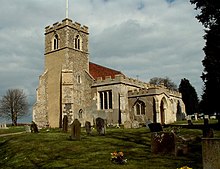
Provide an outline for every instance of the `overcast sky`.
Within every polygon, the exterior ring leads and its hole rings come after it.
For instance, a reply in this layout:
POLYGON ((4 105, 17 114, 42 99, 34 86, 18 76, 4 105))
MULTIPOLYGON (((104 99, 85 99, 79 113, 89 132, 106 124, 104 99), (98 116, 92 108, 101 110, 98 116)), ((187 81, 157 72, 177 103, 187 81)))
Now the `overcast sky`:
MULTIPOLYGON (((89 45, 90 61, 121 71, 127 76, 147 82, 154 77, 168 77, 179 86, 180 80, 184 78, 188 79, 197 92, 198 96, 201 96, 203 83, 200 77, 203 70, 202 61, 204 57, 202 49, 205 43, 203 39, 204 32, 203 27, 195 18, 197 11, 194 10, 194 6, 189 3, 189 0, 69 0, 69 18, 73 20, 89 27, 90 36, 89 39, 89 45)), ((24 90, 28 97, 31 107, 35 101, 38 84, 38 77, 43 73, 44 65, 44 28, 58 21, 62 21, 65 17, 65 0, 0 0, 0 41, 0 77, 1 81, 0 86, 0 96, 4 95, 7 89, 12 88, 19 88, 24 90)))

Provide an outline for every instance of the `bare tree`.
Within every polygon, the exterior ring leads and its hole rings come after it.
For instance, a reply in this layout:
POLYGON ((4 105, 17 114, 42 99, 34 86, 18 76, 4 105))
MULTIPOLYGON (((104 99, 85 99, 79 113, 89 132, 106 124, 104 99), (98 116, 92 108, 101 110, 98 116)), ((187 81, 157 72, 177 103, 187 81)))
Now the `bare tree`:
POLYGON ((149 82, 151 84, 158 85, 162 84, 168 88, 168 89, 178 91, 177 86, 174 82, 172 82, 170 78, 167 77, 163 78, 157 77, 153 77, 155 78, 151 78, 149 82))
POLYGON ((17 119, 27 114, 28 112, 28 103, 26 94, 20 89, 9 89, 5 92, 7 93, 1 98, 0 103, 0 116, 4 117, 5 118, 10 119, 12 120, 12 124, 13 126, 17 126, 17 119))

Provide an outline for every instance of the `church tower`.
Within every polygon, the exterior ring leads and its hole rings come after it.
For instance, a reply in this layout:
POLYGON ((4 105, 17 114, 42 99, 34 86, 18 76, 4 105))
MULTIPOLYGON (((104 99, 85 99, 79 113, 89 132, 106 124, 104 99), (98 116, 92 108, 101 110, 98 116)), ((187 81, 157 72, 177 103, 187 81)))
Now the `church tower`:
POLYGON ((86 105, 82 103, 85 99, 87 88, 87 84, 89 68, 88 40, 89 35, 88 31, 88 27, 84 26, 76 22, 74 24, 71 19, 66 18, 60 22, 55 23, 51 26, 47 26, 45 29, 45 66, 44 73, 40 77, 40 81, 39 86, 37 90, 37 101, 34 106, 33 115, 33 119, 39 126, 43 126, 48 125, 51 127, 61 127, 62 123, 62 119, 64 115, 68 116, 70 122, 80 114, 77 113, 82 113, 85 109, 79 105, 86 105))

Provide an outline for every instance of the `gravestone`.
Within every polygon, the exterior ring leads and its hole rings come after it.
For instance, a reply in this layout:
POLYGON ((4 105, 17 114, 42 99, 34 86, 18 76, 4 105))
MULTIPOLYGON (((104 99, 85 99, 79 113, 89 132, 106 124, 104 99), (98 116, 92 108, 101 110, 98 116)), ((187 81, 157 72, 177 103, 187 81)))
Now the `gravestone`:
POLYGON ((30 133, 31 131, 30 126, 26 125, 24 126, 25 130, 26 133, 30 133))
POLYGON ((7 125, 5 124, 7 123, 2 123, 4 124, 0 124, 0 129, 8 129, 7 125))
POLYGON ((80 139, 81 129, 81 124, 78 119, 75 119, 71 125, 70 124, 71 130, 71 134, 70 138, 73 140, 80 140, 81 138, 80 139))
POLYGON ((136 120, 134 120, 131 125, 133 129, 134 128, 139 128, 139 122, 136 120))
POLYGON ((192 120, 188 120, 187 123, 188 121, 188 125, 193 125, 192 120))
POLYGON ((220 139, 218 138, 203 138, 202 141, 202 151, 203 165, 203 169, 219 169, 220 167, 220 139))
POLYGON ((91 123, 88 121, 85 122, 85 127, 87 135, 91 135, 92 131, 91 123))
POLYGON ((151 134, 151 152, 154 154, 170 154, 175 155, 176 149, 176 137, 174 133, 172 132, 155 132, 151 134))
POLYGON ((125 121, 124 124, 124 128, 131 128, 131 122, 129 121, 125 121))
POLYGON ((149 119, 148 119, 146 123, 146 128, 150 129, 149 128, 149 126, 147 126, 153 122, 149 119))
POLYGON ((39 132, 38 129, 37 124, 33 121, 32 120, 31 127, 30 128, 32 133, 38 133, 39 132))
POLYGON ((148 124, 149 127, 151 132, 158 132, 163 131, 162 125, 159 123, 152 123, 148 124))
POLYGON ((99 135, 105 135, 106 131, 105 120, 99 117, 96 119, 96 128, 99 135))
POLYGON ((63 131, 66 132, 68 131, 68 116, 66 115, 64 115, 63 120, 63 131))

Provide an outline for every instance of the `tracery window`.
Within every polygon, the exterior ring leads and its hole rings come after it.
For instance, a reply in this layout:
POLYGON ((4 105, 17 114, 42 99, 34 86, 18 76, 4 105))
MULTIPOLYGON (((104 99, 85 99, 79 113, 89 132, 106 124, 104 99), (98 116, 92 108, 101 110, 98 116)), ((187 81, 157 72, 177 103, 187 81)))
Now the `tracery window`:
POLYGON ((112 109, 112 91, 110 90, 106 91, 100 91, 99 94, 99 109, 103 110, 104 109, 112 109))
POLYGON ((145 115, 145 103, 141 101, 137 101, 137 102, 134 107, 135 113, 137 115, 145 115))

